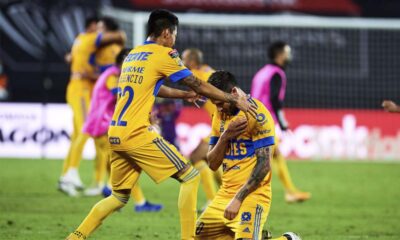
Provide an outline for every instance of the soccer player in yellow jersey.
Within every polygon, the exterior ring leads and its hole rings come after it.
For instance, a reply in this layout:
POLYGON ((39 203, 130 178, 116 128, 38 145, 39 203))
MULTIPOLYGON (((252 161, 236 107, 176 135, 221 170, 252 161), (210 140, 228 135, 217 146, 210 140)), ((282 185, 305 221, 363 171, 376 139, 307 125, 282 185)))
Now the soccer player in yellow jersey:
MULTIPOLYGON (((175 43, 177 33, 178 19, 175 15, 166 10, 155 10, 150 15, 147 26, 148 39, 143 45, 135 47, 125 59, 123 64, 118 86, 119 95, 110 128, 108 133, 111 146, 111 173, 112 195, 100 201, 94 206, 89 214, 81 224, 67 239, 71 240, 78 239, 86 239, 102 222, 107 216, 127 203, 132 188, 137 181, 141 169, 147 173, 157 184, 172 176, 181 183, 178 205, 181 227, 181 239, 193 239, 195 234, 196 209, 199 178, 197 170, 192 167, 173 145, 167 142, 158 134, 154 131, 149 120, 150 113, 154 103, 155 95, 160 96, 160 92, 164 79, 168 78, 172 82, 180 81, 191 88, 197 93, 212 99, 232 103, 249 114, 255 115, 255 106, 249 103, 243 94, 231 94, 223 92, 209 84, 198 79, 182 64, 177 51, 172 49, 175 43)), ((184 98, 188 96, 187 92, 182 91, 169 95, 164 91, 161 97, 171 97, 184 98)))
MULTIPOLYGON (((208 149, 209 136, 201 141, 198 145, 192 152, 190 156, 190 159, 193 165, 199 172, 201 177, 201 181, 207 200, 206 206, 212 201, 216 193, 216 189, 213 176, 213 173, 205 161, 208 149)), ((209 66, 203 63, 203 53, 198 49, 194 48, 190 48, 183 51, 182 56, 182 60, 185 66, 192 72, 194 76, 203 81, 207 83, 208 77, 215 71, 209 66)), ((202 108, 206 110, 210 117, 210 124, 211 122, 212 116, 216 109, 215 105, 209 100, 206 100, 202 108)))
POLYGON ((113 43, 119 43, 123 44, 125 41, 125 33, 121 31, 107 32, 98 32, 96 19, 91 18, 86 21, 86 25, 85 32, 78 35, 73 44, 70 56, 71 64, 71 71, 70 80, 67 87, 66 99, 72 110, 73 114, 73 132, 71 136, 71 145, 67 156, 64 162, 62 174, 59 181, 59 189, 72 197, 77 195, 76 189, 81 189, 83 186, 78 173, 78 168, 84 143, 86 141, 78 141, 82 134, 82 128, 89 106, 92 89, 94 85, 95 67, 90 64, 90 60, 95 52, 101 47, 113 43))
MULTIPOLYGON (((217 170, 222 164, 223 168, 222 185, 214 199, 199 218, 197 223, 196 234, 196 239, 252 239, 261 240, 262 229, 269 212, 271 201, 271 173, 270 163, 272 156, 275 138, 274 122, 269 112, 263 104, 255 99, 250 98, 247 100, 258 106, 256 118, 250 116, 233 105, 217 100, 212 100, 217 107, 217 112, 213 115, 211 139, 207 159, 209 165, 212 170, 217 170)), ((233 94, 239 91, 234 76, 226 71, 217 71, 210 76, 208 82, 219 89, 233 94)), ((277 239, 289 239, 284 236, 277 239)))

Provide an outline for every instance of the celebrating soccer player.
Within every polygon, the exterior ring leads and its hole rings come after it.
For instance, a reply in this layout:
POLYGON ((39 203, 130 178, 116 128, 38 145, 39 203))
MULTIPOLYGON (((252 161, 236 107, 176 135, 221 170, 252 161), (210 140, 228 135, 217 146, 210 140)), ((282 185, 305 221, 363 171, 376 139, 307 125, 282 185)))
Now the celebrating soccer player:
MULTIPOLYGON (((268 55, 272 63, 265 66, 257 72, 253 79, 251 90, 251 96, 261 101, 271 113, 277 129, 277 133, 281 131, 278 130, 286 131, 290 128, 285 118, 282 107, 285 95, 287 80, 285 72, 285 68, 291 60, 291 49, 289 45, 281 41, 279 41, 272 44, 269 49, 268 55)), ((291 179, 286 161, 281 153, 280 153, 278 145, 279 141, 276 135, 275 147, 273 154, 273 159, 272 163, 275 169, 277 169, 279 177, 285 189, 286 194, 285 197, 287 202, 298 202, 306 200, 310 198, 310 193, 299 191, 295 186, 291 179)))
MULTIPOLYGON (((207 155, 209 138, 208 136, 207 138, 203 139, 193 151, 190 156, 190 159, 194 167, 199 171, 201 178, 201 183, 202 183, 207 200, 207 205, 212 201, 215 196, 216 192, 212 171, 208 166, 205 160, 207 155)), ((182 55, 182 59, 185 66, 192 72, 194 76, 203 81, 207 82, 208 78, 215 71, 209 66, 203 63, 203 53, 198 49, 194 48, 190 48, 183 51, 182 55)), ((204 103, 203 107, 212 119, 212 114, 217 110, 215 106, 209 99, 204 103)), ((216 173, 220 173, 217 170, 216 173)), ((220 175, 218 178, 220 179, 220 175)))
MULTIPOLYGON (((273 150, 275 130, 273 121, 269 112, 262 103, 255 99, 249 98, 249 101, 258 106, 256 118, 249 117, 247 113, 242 111, 232 104, 217 100, 211 100, 217 107, 218 111, 214 113, 212 124, 212 130, 207 160, 211 170, 216 170, 222 165, 223 169, 222 186, 214 199, 199 218, 197 224, 196 235, 197 239, 261 239, 262 229, 269 212, 271 201, 271 181, 270 162, 273 150)), ((226 71, 217 71, 210 76, 208 82, 219 89, 232 94, 240 91, 233 75, 226 71)), ((283 236, 277 239, 288 239, 283 236)))
POLYGON ((131 190, 135 185, 142 169, 158 184, 169 177, 177 179, 181 184, 178 205, 180 217, 182 239, 193 239, 195 232, 197 193, 199 181, 198 171, 192 167, 173 145, 167 142, 157 133, 152 129, 149 117, 156 95, 163 97, 185 98, 192 96, 192 92, 176 91, 161 88, 165 77, 174 82, 181 81, 199 94, 215 100, 231 103, 255 118, 255 106, 249 103, 244 94, 230 94, 222 91, 194 77, 192 73, 184 66, 177 51, 172 49, 175 43, 179 18, 167 10, 155 10, 150 15, 148 22, 148 37, 144 44, 134 48, 124 60, 118 84, 118 97, 115 110, 108 133, 111 146, 111 173, 112 195, 97 203, 82 223, 67 239, 86 239, 102 222, 105 218, 116 210, 124 206, 128 201, 131 190))
POLYGON ((120 43, 122 46, 125 41, 125 33, 120 31, 102 32, 97 31, 97 18, 89 18, 86 22, 86 29, 84 33, 79 34, 75 40, 68 60, 71 61, 71 74, 67 89, 67 94, 66 99, 72 110, 73 114, 73 132, 71 136, 71 142, 68 154, 64 162, 62 174, 59 180, 59 189, 72 197, 77 195, 76 189, 82 189, 83 185, 78 172, 78 168, 83 150, 83 146, 87 139, 82 140, 82 127, 88 111, 92 90, 96 79, 95 68, 89 61, 96 50, 103 46, 114 43, 120 43))

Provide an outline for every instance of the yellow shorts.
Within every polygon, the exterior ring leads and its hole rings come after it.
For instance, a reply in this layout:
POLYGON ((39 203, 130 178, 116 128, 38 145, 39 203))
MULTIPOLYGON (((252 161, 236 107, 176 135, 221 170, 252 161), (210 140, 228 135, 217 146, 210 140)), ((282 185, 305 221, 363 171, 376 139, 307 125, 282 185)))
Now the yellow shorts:
POLYGON ((187 166, 188 162, 174 146, 162 138, 159 134, 153 132, 147 135, 151 136, 148 142, 141 146, 132 150, 116 151, 118 150, 111 150, 111 156, 110 160, 111 170, 111 183, 114 191, 115 190, 131 189, 136 182, 141 170, 145 171, 157 184, 176 173, 187 166))
POLYGON ((269 212, 270 204, 261 204, 254 201, 244 201, 236 218, 232 220, 227 220, 224 216, 224 212, 226 207, 231 200, 231 199, 224 198, 217 196, 198 219, 196 230, 196 239, 202 240, 203 239, 211 240, 219 239, 217 240, 226 239, 238 239, 242 238, 251 239, 261 239, 261 237, 263 226, 266 221, 269 212))

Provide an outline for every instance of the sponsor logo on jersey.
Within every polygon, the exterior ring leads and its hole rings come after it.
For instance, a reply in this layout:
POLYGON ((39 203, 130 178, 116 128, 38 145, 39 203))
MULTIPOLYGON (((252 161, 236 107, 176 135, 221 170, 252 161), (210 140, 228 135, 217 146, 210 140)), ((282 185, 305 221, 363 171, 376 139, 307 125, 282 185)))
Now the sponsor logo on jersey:
POLYGON ((249 227, 246 227, 243 231, 243 232, 248 233, 250 233, 250 231, 249 227))
POLYGON ((119 137, 109 137, 109 143, 115 145, 119 145, 121 142, 119 137))

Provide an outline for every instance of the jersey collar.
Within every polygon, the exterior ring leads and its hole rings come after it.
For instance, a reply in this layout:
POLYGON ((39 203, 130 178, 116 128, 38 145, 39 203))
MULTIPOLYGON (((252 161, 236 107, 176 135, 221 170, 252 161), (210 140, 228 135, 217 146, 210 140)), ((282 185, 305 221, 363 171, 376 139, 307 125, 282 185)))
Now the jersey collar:
POLYGON ((153 41, 146 41, 145 40, 144 45, 151 44, 155 44, 155 42, 153 41))

